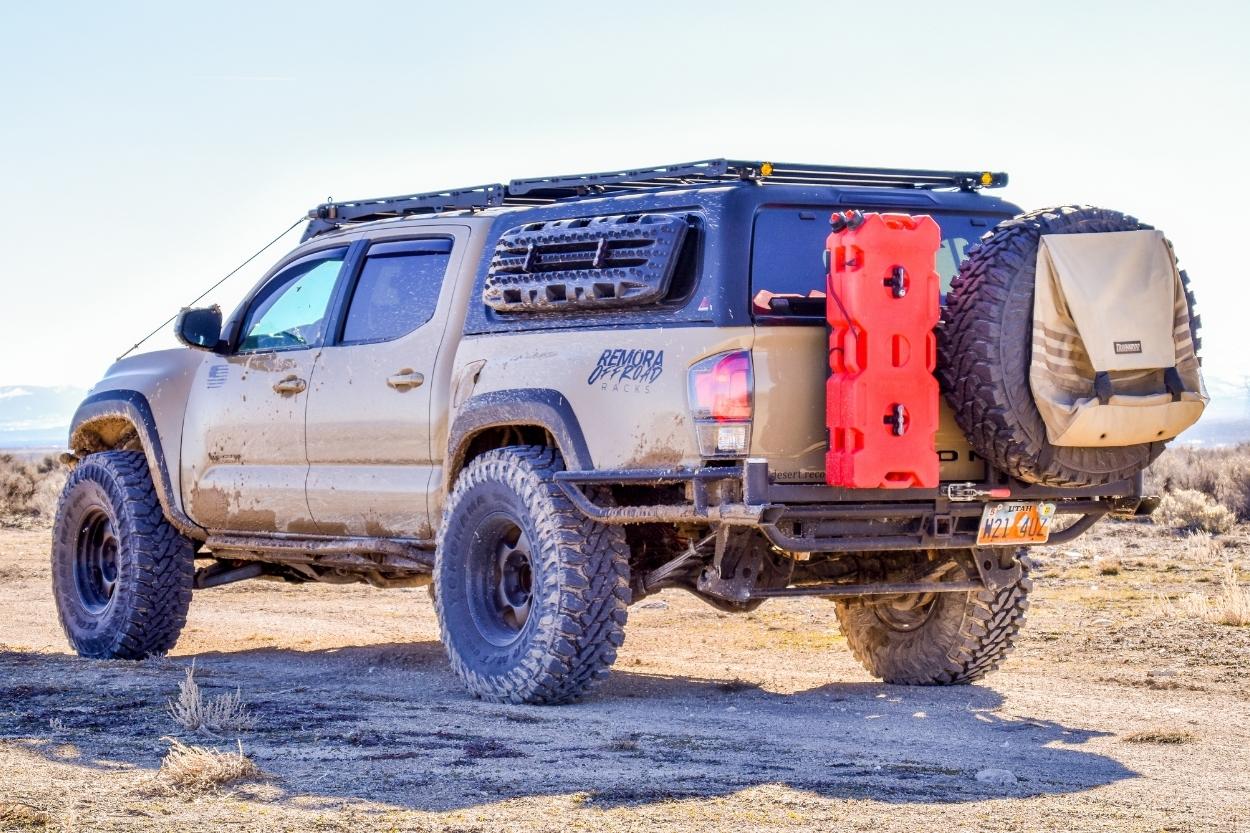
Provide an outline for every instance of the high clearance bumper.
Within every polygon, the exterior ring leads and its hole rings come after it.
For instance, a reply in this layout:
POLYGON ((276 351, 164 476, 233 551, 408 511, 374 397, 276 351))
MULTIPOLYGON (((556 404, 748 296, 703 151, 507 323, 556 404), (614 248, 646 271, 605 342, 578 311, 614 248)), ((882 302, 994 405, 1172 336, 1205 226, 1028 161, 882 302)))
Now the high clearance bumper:
POLYGON ((588 517, 605 524, 663 523, 674 524, 725 524, 756 527, 778 548, 790 552, 852 552, 974 547, 984 503, 993 500, 1046 500, 1056 504, 1056 514, 1076 518, 1069 525, 1050 534, 1049 543, 1064 543, 1074 539, 1107 513, 1131 514, 1142 500, 1141 477, 1100 486, 1071 489, 1024 484, 1001 474, 986 482, 945 484, 936 489, 844 489, 817 484, 775 483, 765 459, 749 459, 741 465, 678 469, 570 471, 556 473, 557 485, 574 506, 588 517), (684 485, 685 499, 670 504, 606 505, 587 493, 588 487, 684 485))

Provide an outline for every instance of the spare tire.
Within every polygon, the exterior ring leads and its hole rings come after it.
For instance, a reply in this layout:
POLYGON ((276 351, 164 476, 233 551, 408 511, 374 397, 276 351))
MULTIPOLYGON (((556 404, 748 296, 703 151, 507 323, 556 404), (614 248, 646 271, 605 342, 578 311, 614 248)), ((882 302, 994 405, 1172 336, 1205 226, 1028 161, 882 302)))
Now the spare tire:
MULTIPOLYGON (((972 448, 993 466, 1022 481, 1053 486, 1074 487, 1101 485, 1129 478, 1140 472, 1162 452, 1165 442, 1102 448, 1061 447, 1049 444, 1043 419, 1033 400, 1028 377, 1032 358, 1033 298, 1037 252, 1041 235, 1145 230, 1153 228, 1124 213, 1088 206, 1065 206, 1028 212, 999 224, 969 250, 947 296, 943 320, 939 327, 939 377, 947 400, 972 448)), ((1187 276, 1182 272, 1191 318, 1195 349, 1200 345, 1195 333, 1198 325, 1187 276)))

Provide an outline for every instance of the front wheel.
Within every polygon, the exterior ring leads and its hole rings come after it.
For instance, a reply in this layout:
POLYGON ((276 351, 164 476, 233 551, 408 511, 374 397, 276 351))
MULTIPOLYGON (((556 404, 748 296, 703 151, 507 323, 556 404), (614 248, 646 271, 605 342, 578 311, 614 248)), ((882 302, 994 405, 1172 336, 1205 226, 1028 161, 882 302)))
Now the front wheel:
POLYGON ((94 658, 138 659, 166 653, 174 645, 185 622, 192 593, 194 554, 192 544, 168 523, 163 514, 143 452, 113 451, 87 456, 69 476, 59 502, 53 536, 52 557, 53 590, 60 620, 67 639, 79 655, 94 658))
POLYGON ((558 452, 546 447, 516 446, 494 450, 472 460, 461 473, 445 508, 434 573, 434 599, 442 636, 453 669, 475 696, 498 702, 553 704, 575 700, 606 676, 623 641, 629 597, 628 548, 622 528, 595 523, 579 513, 560 492, 553 476, 563 466, 558 452))
MULTIPOLYGON (((862 597, 837 600, 836 615, 853 655, 870 673, 888 683, 912 685, 938 685, 969 684, 995 669, 1012 649, 1014 639, 1025 619, 1032 582, 1028 577, 1028 562, 1022 552, 1017 556, 1024 570, 1018 582, 997 590, 862 597)), ((977 572, 972 560, 988 551, 967 550, 956 554, 964 578, 976 578, 977 572)), ((886 580, 900 578, 886 574, 886 580)))

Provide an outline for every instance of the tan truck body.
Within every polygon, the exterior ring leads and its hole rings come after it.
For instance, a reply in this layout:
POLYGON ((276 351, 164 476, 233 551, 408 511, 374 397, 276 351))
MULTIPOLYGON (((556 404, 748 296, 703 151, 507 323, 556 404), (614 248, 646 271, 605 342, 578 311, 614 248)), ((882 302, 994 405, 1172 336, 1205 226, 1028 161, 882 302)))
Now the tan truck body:
MULTIPOLYGON (((752 350, 755 379, 755 421, 749 456, 766 458, 777 481, 822 484, 825 451, 823 354, 827 338, 823 327, 671 327, 517 332, 506 336, 461 336, 488 225, 480 219, 396 222, 368 235, 371 240, 408 239, 417 233, 453 237, 455 244, 434 316, 414 331, 392 342, 226 355, 180 348, 141 355, 116 363, 90 393, 136 389, 147 397, 161 442, 174 510, 205 531, 306 534, 432 540, 454 472, 448 468, 450 431, 460 408, 473 396, 519 389, 548 388, 565 397, 582 430, 596 469, 694 468, 702 463, 689 413, 686 369, 699 360, 734 348, 752 350), (662 351, 662 372, 652 381, 622 380, 606 374, 591 380, 602 356, 616 350, 662 351), (401 372, 420 373, 425 381, 415 388, 393 388, 387 379, 401 372), (295 393, 278 393, 273 386, 291 377, 307 385, 295 393)), ((937 439, 944 480, 978 479, 985 472, 946 410, 937 439)), ((110 417, 102 414, 76 426, 73 448, 81 454, 110 441, 110 417)), ((359 231, 317 241, 317 248, 349 242, 367 234, 359 231)), ((287 255, 257 286, 308 251, 303 247, 287 255)))

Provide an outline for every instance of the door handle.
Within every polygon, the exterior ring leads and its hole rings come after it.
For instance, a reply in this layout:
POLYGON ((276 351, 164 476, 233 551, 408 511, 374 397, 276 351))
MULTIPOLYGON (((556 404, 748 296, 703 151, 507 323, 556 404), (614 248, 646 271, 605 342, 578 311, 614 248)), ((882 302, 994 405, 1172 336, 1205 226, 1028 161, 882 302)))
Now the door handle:
POLYGON ((416 388, 422 385, 424 381, 424 375, 409 368, 405 368, 398 373, 388 377, 387 382, 388 386, 396 390, 406 390, 416 388))
POLYGON ((291 374, 272 385, 274 391, 284 395, 302 393, 306 388, 306 381, 291 374))

